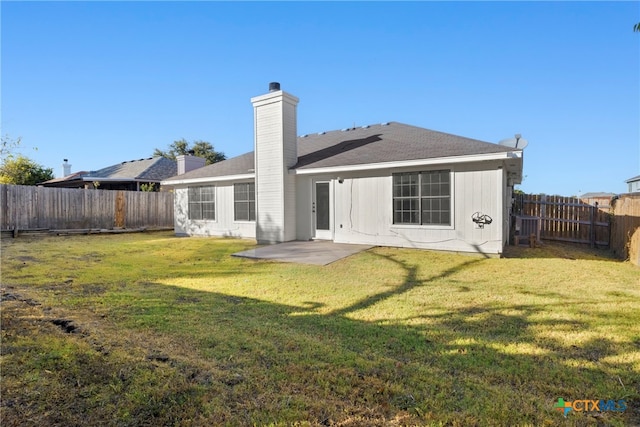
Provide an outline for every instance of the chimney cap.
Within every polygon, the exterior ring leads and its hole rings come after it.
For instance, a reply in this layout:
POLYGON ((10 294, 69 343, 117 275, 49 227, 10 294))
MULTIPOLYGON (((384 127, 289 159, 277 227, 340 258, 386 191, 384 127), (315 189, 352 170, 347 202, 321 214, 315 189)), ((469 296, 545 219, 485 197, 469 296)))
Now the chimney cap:
POLYGON ((65 158, 65 159, 62 160, 66 163, 67 161, 68 163, 68 159, 65 158))
POLYGON ((279 91, 280 89, 280 83, 278 82, 270 82, 269 85, 269 92, 279 91))

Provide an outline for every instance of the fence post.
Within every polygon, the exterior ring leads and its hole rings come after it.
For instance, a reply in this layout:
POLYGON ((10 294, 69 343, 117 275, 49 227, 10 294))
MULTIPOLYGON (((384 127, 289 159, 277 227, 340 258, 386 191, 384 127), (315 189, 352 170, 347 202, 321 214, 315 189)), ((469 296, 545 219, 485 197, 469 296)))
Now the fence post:
POLYGON ((590 244, 591 248, 595 247, 596 240, 595 225, 595 216, 596 218, 595 212, 597 208, 592 206, 590 208, 590 244))
POLYGON ((116 196, 115 217, 115 222, 114 226, 117 228, 124 228, 125 226, 126 207, 125 196, 124 191, 118 191, 116 196))
POLYGON ((540 227, 543 235, 548 236, 552 235, 549 232, 550 228, 549 223, 546 218, 547 214, 546 209, 547 211, 547 197, 545 193, 540 196, 540 203, 539 207, 540 207, 539 213, 540 219, 540 227))

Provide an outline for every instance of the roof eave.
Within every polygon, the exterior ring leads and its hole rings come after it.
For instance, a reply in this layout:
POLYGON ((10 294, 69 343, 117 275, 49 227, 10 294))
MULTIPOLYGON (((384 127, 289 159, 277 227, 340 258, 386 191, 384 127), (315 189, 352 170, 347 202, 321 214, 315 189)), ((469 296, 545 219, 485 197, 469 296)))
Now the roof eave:
POLYGON ((161 186, 176 186, 194 184, 213 183, 217 182, 232 181, 250 179, 255 179, 255 173, 249 173, 247 174, 243 174, 229 175, 210 177, 205 177, 185 179, 167 180, 161 181, 161 186))
POLYGON ((494 153, 470 155, 410 160, 352 165, 311 168, 290 169, 288 173, 300 175, 320 174, 345 172, 371 170, 436 165, 465 163, 483 161, 513 159, 515 158, 522 159, 522 150, 514 151, 494 153))

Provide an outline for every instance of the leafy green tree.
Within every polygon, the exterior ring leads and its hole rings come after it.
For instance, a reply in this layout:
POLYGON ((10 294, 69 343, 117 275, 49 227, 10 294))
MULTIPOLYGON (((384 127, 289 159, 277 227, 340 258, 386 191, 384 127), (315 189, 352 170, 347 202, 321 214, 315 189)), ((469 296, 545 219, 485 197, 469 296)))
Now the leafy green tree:
POLYGON ((634 25, 634 31, 636 32, 640 32, 640 22, 634 25))
POLYGON ((144 192, 153 192, 157 191, 156 184, 154 183, 144 183, 140 185, 140 190, 144 192))
POLYGON ((180 139, 171 144, 166 151, 156 148, 152 156, 161 156, 175 161, 177 155, 193 155, 207 159, 206 160, 206 164, 212 164, 226 159, 224 153, 215 151, 213 145, 208 142, 199 140, 195 141, 191 144, 184 139, 180 139))
POLYGON ((2 162, 0 166, 0 183, 18 185, 35 185, 54 178, 54 176, 52 168, 46 168, 25 156, 21 155, 14 156, 9 154, 2 162))

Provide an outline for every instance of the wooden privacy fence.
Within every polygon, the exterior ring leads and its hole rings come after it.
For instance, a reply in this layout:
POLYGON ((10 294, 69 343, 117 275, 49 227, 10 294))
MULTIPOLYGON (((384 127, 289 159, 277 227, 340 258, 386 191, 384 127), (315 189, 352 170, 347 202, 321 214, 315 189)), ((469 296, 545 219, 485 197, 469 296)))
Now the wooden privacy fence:
POLYGON ((0 225, 2 230, 52 230, 134 228, 173 228, 174 220, 173 192, 144 192, 54 188, 30 186, 18 186, 1 184, 0 189, 0 225))
POLYGON ((579 199, 572 197, 519 194, 515 198, 514 213, 517 218, 537 218, 538 229, 538 238, 544 239, 588 244, 602 246, 610 246, 610 227, 611 223, 609 213, 584 203, 579 199))
POLYGON ((633 193, 631 194, 625 194, 615 197, 612 203, 612 219, 611 242, 611 248, 616 255, 623 259, 628 259, 636 265, 640 265, 640 193, 633 193))

